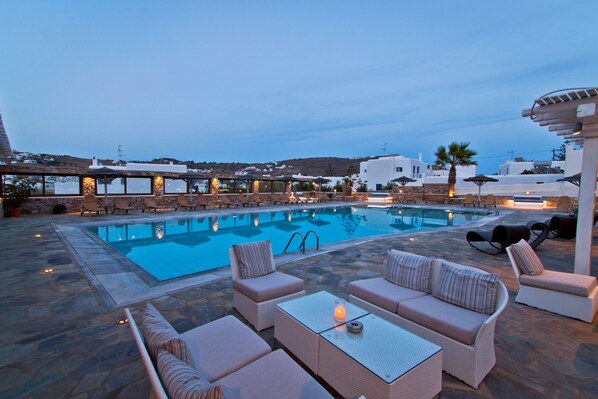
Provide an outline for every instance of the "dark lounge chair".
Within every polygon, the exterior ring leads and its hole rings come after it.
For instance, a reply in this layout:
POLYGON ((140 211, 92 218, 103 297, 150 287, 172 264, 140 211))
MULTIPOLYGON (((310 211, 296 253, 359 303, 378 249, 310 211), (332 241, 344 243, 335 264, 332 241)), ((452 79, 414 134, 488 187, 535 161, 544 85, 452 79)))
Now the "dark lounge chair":
MULTIPOLYGON (((466 234, 466 238, 469 244, 474 248, 478 250, 492 255, 496 255, 505 252, 506 247, 523 239, 527 241, 531 237, 530 228, 523 225, 498 225, 491 231, 480 232, 478 231, 470 231, 466 234)), ((529 245, 534 248, 541 244, 547 236, 549 232, 548 227, 544 228, 541 226, 536 226, 537 229, 543 228, 544 230, 536 236, 534 240, 529 245)))
POLYGON ((577 216, 561 215, 554 215, 552 218, 543 222, 529 222, 526 226, 537 236, 542 229, 548 229, 548 238, 555 238, 572 239, 576 237, 577 220, 577 216))

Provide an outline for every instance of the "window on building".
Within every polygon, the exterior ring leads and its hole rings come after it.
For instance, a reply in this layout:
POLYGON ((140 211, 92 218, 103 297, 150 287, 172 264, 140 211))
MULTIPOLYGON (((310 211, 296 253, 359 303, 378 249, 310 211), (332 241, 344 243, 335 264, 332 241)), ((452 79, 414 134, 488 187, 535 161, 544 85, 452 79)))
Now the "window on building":
POLYGON ((401 167, 397 167, 395 168, 396 172, 402 172, 403 170, 403 168, 401 167))
POLYGON ((126 194, 152 194, 152 179, 148 177, 138 178, 134 178, 128 177, 125 182, 126 186, 126 194))
POLYGON ((417 168, 415 169, 417 169, 416 173, 419 174, 420 172, 420 168, 418 165, 417 168))
POLYGON ((33 196, 39 196, 43 195, 43 177, 40 175, 2 175, 2 192, 4 192, 6 185, 10 184, 14 184, 20 180, 27 179, 32 180, 35 184, 33 192, 30 194, 33 196))
POLYGON ((187 191, 187 184, 185 180, 179 179, 165 178, 164 181, 164 192, 165 194, 169 194, 186 193, 187 191))
POLYGON ((285 191, 286 183, 282 181, 274 181, 273 184, 273 191, 276 192, 283 192, 285 191))
POLYGON ((363 173, 367 173, 367 168, 366 170, 365 168, 363 173))
POLYGON ((79 176, 45 176, 44 179, 45 195, 80 195, 81 193, 80 180, 79 176))
POLYGON ((219 184, 218 189, 220 193, 234 193, 236 184, 235 185, 235 180, 219 180, 219 184))
POLYGON ((152 194, 152 177, 121 177, 111 180, 97 179, 97 186, 96 195, 103 195, 107 189, 107 194, 117 195, 124 194, 152 194))

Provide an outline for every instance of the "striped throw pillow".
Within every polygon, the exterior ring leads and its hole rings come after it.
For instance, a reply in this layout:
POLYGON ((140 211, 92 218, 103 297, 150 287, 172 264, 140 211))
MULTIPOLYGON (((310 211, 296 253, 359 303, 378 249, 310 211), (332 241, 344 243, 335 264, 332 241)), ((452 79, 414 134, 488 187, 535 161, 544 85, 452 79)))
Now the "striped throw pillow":
POLYGON ((174 356, 188 364, 190 364, 190 355, 186 343, 178 336, 170 339, 162 344, 160 348, 174 355, 174 356))
POLYGON ((402 252, 395 250, 389 250, 386 261, 386 279, 395 284, 408 288, 428 293, 432 292, 430 279, 433 257, 426 257, 402 252))
POLYGON ((522 239, 517 243, 511 245, 510 248, 517 265, 521 271, 525 274, 534 276, 542 274, 544 270, 542 263, 534 251, 528 243, 528 242, 522 239))
POLYGON ((497 274, 486 273, 469 269, 465 269, 442 263, 438 281, 433 296, 444 301, 481 313, 488 314, 492 314, 496 307, 497 290, 499 278, 497 274))
POLYGON ((213 385, 202 378, 199 372, 170 353, 162 350, 158 353, 157 366, 158 373, 167 393, 170 398, 185 399, 219 399, 223 397, 221 385, 213 385))
POLYGON ((155 363, 158 352, 166 342, 179 337, 178 333, 151 303, 147 302, 142 324, 141 330, 150 355, 155 363))
POLYGON ((270 241, 266 240, 262 241, 233 245, 233 249, 237 258, 239 269, 239 274, 242 279, 246 279, 258 277, 268 274, 273 273, 275 270, 272 260, 272 255, 270 241))

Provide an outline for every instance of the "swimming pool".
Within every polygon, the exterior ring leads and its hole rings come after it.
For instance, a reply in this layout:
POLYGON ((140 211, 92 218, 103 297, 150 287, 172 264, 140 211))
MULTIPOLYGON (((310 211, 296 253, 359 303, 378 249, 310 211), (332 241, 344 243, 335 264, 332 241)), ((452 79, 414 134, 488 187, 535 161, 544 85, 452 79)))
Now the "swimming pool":
MULTIPOLYGON (((119 224, 89 227, 91 231, 155 278, 161 281, 218 268, 229 264, 228 250, 233 244, 270 239, 274 255, 282 253, 291 235, 295 232, 305 233, 310 230, 317 232, 321 245, 355 238, 449 226, 457 226, 484 217, 486 212, 405 207, 380 208, 347 206, 324 208, 258 212, 130 224, 119 224)), ((297 250, 300 239, 296 239, 288 251, 297 250)), ((311 236, 308 240, 308 248, 315 246, 315 239, 311 236)))

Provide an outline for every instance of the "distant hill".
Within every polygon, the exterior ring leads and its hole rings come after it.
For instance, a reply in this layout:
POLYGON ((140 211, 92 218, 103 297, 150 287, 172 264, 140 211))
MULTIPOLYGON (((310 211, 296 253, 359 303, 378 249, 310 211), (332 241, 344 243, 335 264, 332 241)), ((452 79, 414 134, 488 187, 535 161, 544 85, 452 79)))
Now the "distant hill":
MULTIPOLYGON (((172 158, 161 158, 150 160, 133 160, 129 162, 150 163, 164 163, 185 164, 190 168, 218 174, 232 174, 250 168, 249 173, 272 175, 282 175, 299 174, 313 176, 344 176, 351 164, 358 172, 360 162, 368 160, 368 158, 313 157, 315 158, 298 158, 272 162, 254 163, 219 162, 206 162, 182 161, 172 158)), ((65 155, 18 153, 16 155, 19 160, 49 166, 86 167, 92 164, 92 160, 87 158, 81 158, 65 155)), ((115 161, 101 159, 98 161, 104 165, 114 165, 115 161)))

